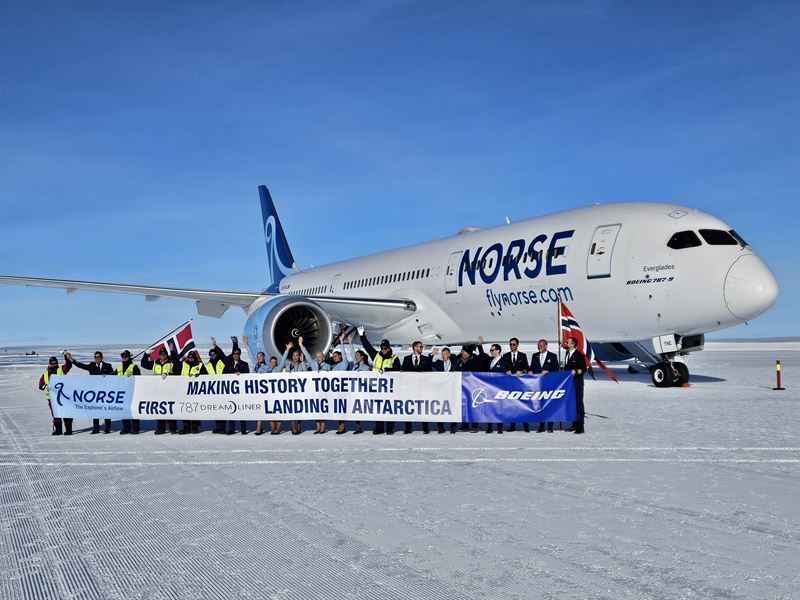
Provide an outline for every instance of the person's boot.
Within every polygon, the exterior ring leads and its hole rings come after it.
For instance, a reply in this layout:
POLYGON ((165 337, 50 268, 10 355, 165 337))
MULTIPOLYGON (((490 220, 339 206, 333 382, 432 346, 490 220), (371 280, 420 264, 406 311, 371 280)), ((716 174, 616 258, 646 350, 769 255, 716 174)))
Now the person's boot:
POLYGON ((191 427, 189 423, 188 422, 184 422, 182 429, 179 431, 178 435, 186 435, 191 433, 191 427))
POLYGON ((132 420, 131 424, 132 428, 131 429, 131 433, 135 435, 140 433, 140 421, 138 420, 132 420))
POLYGON ((493 426, 491 423, 487 425, 487 428, 485 433, 489 434, 493 433, 493 426))
POLYGON ((545 423, 540 423, 538 428, 537 433, 541 433, 545 432, 545 423))
POLYGON ((191 433, 194 434, 198 434, 199 432, 199 422, 195 421, 194 420, 191 424, 191 433))
POLYGON ((120 431, 119 432, 120 435, 124 435, 132 433, 131 432, 131 424, 130 420, 123 420, 122 423, 122 427, 120 431))
POLYGON ((64 419, 64 423, 65 429, 64 435, 72 436, 72 419, 64 419))
POLYGON ((516 423, 511 423, 508 428, 507 431, 510 432, 515 432, 516 430, 516 423))
POLYGON ((423 434, 429 434, 429 425, 426 421, 422 424, 422 428, 423 434))
POLYGON ((53 422, 53 430, 51 434, 52 436, 62 435, 62 420, 60 419, 54 419, 53 422))
POLYGON ((110 434, 111 432, 111 421, 110 419, 106 419, 104 425, 104 434, 110 434))
POLYGON ((530 432, 530 428, 528 423, 523 423, 523 428, 525 433, 530 432))
POLYGON ((450 427, 450 434, 455 434, 457 430, 457 426, 454 422, 450 427))
POLYGON ((99 434, 99 419, 93 419, 92 426, 91 434, 99 434))

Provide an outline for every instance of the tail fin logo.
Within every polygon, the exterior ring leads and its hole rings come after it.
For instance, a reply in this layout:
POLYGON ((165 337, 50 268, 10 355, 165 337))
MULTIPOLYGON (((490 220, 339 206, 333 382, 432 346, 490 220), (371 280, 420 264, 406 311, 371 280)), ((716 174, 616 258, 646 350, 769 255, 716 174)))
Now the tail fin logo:
POLYGON ((269 281, 273 284, 292 272, 291 265, 286 266, 285 261, 287 257, 281 255, 281 249, 278 244, 278 230, 276 221, 274 215, 269 215, 264 222, 264 232, 267 251, 267 266, 269 281))

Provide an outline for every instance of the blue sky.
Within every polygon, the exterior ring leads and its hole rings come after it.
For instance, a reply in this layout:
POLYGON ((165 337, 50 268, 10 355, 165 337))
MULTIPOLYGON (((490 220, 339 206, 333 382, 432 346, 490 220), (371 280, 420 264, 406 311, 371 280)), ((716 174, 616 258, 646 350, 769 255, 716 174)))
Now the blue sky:
MULTIPOLYGON (((269 185, 298 263, 303 268, 452 234, 463 225, 491 225, 570 207, 621 200, 666 200, 695 206, 729 221, 769 263, 782 289, 777 305, 749 325, 723 331, 722 337, 800 335, 798 275, 798 218, 794 203, 799 191, 800 7, 792 2, 383 2, 2 3, 0 10, 0 274, 256 291, 264 285, 265 259, 256 186, 269 185)), ((70 345, 149 340, 195 314, 192 302, 164 299, 148 305, 139 297, 0 286, 0 345, 47 343, 70 345)), ((196 337, 240 335, 244 313, 232 308, 221 321, 195 316, 196 337)))

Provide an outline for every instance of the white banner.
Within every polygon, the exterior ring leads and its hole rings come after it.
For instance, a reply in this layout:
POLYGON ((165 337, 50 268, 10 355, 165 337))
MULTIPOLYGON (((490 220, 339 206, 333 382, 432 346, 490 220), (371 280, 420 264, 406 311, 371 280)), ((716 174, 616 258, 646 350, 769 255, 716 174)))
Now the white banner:
POLYGON ((131 404, 131 416, 135 419, 223 420, 335 420, 460 422, 462 417, 461 373, 306 372, 294 374, 285 373, 200 376, 137 377, 131 404))

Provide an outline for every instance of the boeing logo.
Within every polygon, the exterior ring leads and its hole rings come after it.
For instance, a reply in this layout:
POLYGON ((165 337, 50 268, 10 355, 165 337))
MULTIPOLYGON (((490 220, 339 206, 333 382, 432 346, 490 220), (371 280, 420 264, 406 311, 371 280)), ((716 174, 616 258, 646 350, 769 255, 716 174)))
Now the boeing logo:
POLYGON ((497 401, 488 398, 488 394, 484 388, 478 388, 473 390, 471 396, 472 404, 472 408, 476 408, 481 405, 488 402, 490 403, 494 403, 497 401))
POLYGON ((503 281, 507 281, 512 277, 519 280, 525 277, 533 280, 540 275, 543 267, 546 275, 566 274, 567 268, 565 264, 559 264, 559 259, 565 256, 565 246, 561 243, 573 236, 575 229, 553 233, 545 252, 545 245, 548 239, 548 234, 538 234, 528 243, 523 239, 512 240, 506 249, 500 241, 485 248, 481 246, 473 251, 466 249, 463 253, 459 269, 458 285, 463 287, 465 274, 470 285, 476 285, 476 275, 486 284, 491 284, 502 274, 503 281), (523 254, 527 254, 527 258, 523 261, 523 254))

